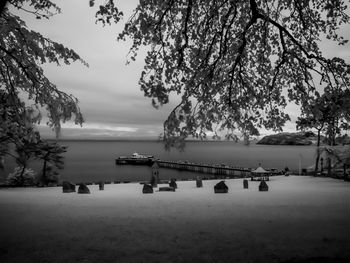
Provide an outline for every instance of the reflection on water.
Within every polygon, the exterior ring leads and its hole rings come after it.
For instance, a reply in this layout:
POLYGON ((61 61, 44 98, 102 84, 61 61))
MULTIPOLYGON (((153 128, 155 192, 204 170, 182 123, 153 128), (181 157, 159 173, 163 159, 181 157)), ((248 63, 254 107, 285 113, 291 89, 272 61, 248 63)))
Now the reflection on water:
MULTIPOLYGON (((149 155, 153 155, 157 158, 165 160, 179 160, 199 163, 218 164, 226 164, 241 167, 254 168, 260 164, 266 168, 275 168, 282 169, 287 166, 293 170, 298 170, 300 161, 303 168, 313 165, 314 160, 315 150, 315 146, 280 146, 260 145, 252 144, 248 146, 239 143, 231 142, 188 142, 183 153, 173 149, 169 152, 165 151, 162 142, 140 141, 62 141, 61 144, 68 146, 68 151, 65 155, 65 168, 61 172, 61 179, 75 182, 86 181, 84 182, 101 180, 112 181, 124 181, 149 180, 151 172, 149 167, 143 166, 115 165, 114 159, 120 156, 129 156, 135 151, 141 154, 149 155)), ((193 178, 199 174, 166 169, 160 169, 160 175, 161 179, 180 178, 193 178)), ((2 178, 7 173, 13 169, 14 163, 9 161, 6 170, 1 172, 2 178)), ((35 163, 31 165, 38 171, 40 167, 39 164, 35 163)))

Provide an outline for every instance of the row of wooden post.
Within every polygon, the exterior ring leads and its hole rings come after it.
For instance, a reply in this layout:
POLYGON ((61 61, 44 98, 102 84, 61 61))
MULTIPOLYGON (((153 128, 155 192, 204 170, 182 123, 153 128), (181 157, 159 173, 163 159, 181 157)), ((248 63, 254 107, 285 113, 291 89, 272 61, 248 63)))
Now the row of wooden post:
MULTIPOLYGON (((157 187, 157 186, 159 182, 159 166, 157 162, 156 162, 152 165, 151 172, 152 170, 152 175, 150 185, 152 188, 157 187)), ((265 181, 266 180, 262 180, 259 186, 259 191, 268 191, 268 187, 265 181)), ((198 177, 196 179, 196 184, 197 188, 203 187, 203 185, 202 178, 198 177)), ((177 187, 173 185, 176 185, 176 180, 171 180, 171 183, 170 181, 169 186, 175 189, 177 188, 177 187)), ((244 189, 248 189, 248 181, 249 180, 245 179, 243 181, 243 187, 244 189)), ((150 193, 149 190, 146 190, 145 192, 145 186, 143 192, 146 193, 150 193)), ((222 181, 218 184, 224 184, 224 181, 222 181)), ((153 189, 151 192, 153 193, 153 189)), ((223 191, 226 192, 227 194, 227 191, 223 191)))

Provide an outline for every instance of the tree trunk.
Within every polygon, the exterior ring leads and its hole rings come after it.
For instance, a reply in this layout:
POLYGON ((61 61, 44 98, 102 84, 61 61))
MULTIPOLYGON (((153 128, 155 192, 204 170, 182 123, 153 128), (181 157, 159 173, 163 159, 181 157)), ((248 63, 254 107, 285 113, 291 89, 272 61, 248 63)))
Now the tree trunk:
POLYGON ((320 150, 319 152, 320 143, 321 129, 318 130, 317 139, 317 153, 315 167, 315 173, 316 175, 318 171, 318 167, 320 158, 320 150))
POLYGON ((316 175, 318 171, 318 167, 320 158, 319 149, 317 149, 317 153, 315 167, 315 173, 316 175))
POLYGON ((20 186, 23 186, 24 184, 24 175, 23 177, 26 167, 24 164, 20 175, 20 186))
POLYGON ((327 168, 328 172, 327 170, 328 177, 330 177, 332 173, 332 169, 331 165, 332 161, 331 163, 331 158, 328 157, 327 159, 328 165, 328 170, 327 168))
MULTIPOLYGON (((330 126, 329 127, 329 136, 328 141, 329 139, 329 144, 332 148, 335 144, 335 128, 334 123, 335 125, 335 119, 333 118, 330 126)), ((331 162, 332 164, 332 162, 330 157, 328 157, 327 160, 327 173, 330 178, 332 171, 331 162)))
POLYGON ((5 169, 5 160, 3 156, 0 156, 0 169, 3 170, 5 169))
POLYGON ((46 180, 47 182, 46 177, 47 163, 47 162, 45 159, 44 161, 42 173, 42 180, 45 185, 46 185, 46 180))

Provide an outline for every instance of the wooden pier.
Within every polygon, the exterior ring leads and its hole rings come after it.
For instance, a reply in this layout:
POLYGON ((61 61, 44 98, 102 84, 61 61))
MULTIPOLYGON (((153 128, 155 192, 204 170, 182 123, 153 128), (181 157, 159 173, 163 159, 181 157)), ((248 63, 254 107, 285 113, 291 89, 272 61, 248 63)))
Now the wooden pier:
POLYGON ((207 174, 217 175, 227 177, 245 177, 250 176, 250 174, 251 170, 246 168, 234 167, 229 166, 225 165, 219 165, 201 164, 184 162, 168 161, 159 160, 160 161, 157 161, 159 167, 179 170, 182 171, 188 171, 207 174))
POLYGON ((225 165, 209 164, 203 164, 186 162, 178 161, 166 161, 158 159, 151 162, 130 162, 126 159, 120 160, 122 159, 116 159, 116 165, 151 165, 156 162, 159 167, 163 168, 174 169, 182 171, 187 171, 207 174, 211 174, 216 176, 229 177, 233 178, 234 177, 247 177, 251 175, 251 169, 238 167, 234 167, 225 165))

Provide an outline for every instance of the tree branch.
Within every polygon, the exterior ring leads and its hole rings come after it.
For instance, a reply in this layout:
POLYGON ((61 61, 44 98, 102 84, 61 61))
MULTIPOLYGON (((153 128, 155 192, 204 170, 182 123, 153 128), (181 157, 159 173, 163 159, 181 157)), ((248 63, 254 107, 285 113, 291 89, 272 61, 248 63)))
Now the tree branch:
POLYGON ((188 4, 186 12, 186 15, 184 23, 184 29, 182 33, 184 37, 185 41, 185 42, 180 48, 178 51, 179 55, 178 63, 177 67, 180 67, 183 62, 184 55, 184 51, 187 47, 188 45, 188 37, 187 33, 188 29, 188 25, 191 13, 193 2, 192 4, 192 0, 188 0, 188 4))

